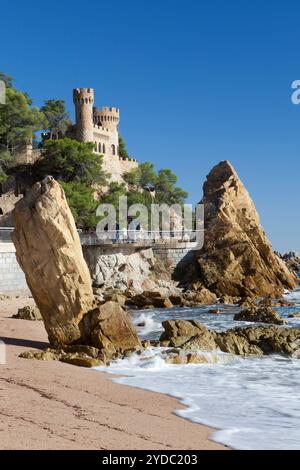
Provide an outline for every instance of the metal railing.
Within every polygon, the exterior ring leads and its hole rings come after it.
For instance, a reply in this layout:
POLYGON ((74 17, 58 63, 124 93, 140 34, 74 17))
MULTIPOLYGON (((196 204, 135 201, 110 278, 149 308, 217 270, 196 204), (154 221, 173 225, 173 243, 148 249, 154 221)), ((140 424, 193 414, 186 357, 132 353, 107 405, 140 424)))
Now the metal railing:
MULTIPOLYGON (((82 245, 91 245, 113 243, 113 244, 122 243, 151 244, 159 243, 182 242, 190 243, 198 241, 200 236, 203 234, 203 230, 189 231, 156 231, 134 230, 116 230, 104 231, 98 234, 94 231, 90 232, 85 232, 80 229, 78 231, 82 245)), ((13 227, 0 227, 0 243, 7 243, 12 242, 11 235, 14 229, 13 227)))
POLYGON ((193 231, 156 231, 134 230, 107 230, 98 234, 95 232, 79 232, 82 245, 90 245, 109 244, 126 243, 145 244, 149 245, 159 243, 164 243, 181 242, 190 243, 197 242, 203 234, 203 230, 193 231))

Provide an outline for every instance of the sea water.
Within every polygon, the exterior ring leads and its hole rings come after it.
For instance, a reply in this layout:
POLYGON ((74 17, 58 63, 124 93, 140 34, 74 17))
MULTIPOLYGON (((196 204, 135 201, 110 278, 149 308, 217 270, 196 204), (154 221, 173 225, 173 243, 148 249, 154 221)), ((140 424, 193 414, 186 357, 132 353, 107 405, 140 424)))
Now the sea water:
MULTIPOLYGON (((214 440, 237 449, 300 449, 300 360, 276 355, 246 358, 223 353, 205 353, 213 361, 203 364, 175 365, 167 364, 162 357, 163 348, 150 348, 140 355, 136 354, 127 359, 116 361, 106 368, 98 369, 122 375, 116 382, 168 394, 177 398, 185 405, 186 409, 175 411, 178 415, 192 421, 208 425, 218 429, 212 436, 214 440), (217 354, 218 362, 214 360, 217 354)), ((134 314, 134 321, 139 332, 141 338, 155 339, 159 337, 163 329, 160 323, 166 319, 196 319, 205 324, 211 329, 219 331, 238 326, 249 326, 248 322, 237 322, 233 320, 234 313, 239 311, 238 306, 222 305, 208 307, 145 311, 134 314), (222 313, 217 315, 207 312, 212 308, 219 308, 222 313)), ((277 309, 284 318, 288 320, 288 326, 300 327, 300 318, 287 319, 290 313, 300 312, 300 289, 285 297, 295 302, 295 306, 277 309)))

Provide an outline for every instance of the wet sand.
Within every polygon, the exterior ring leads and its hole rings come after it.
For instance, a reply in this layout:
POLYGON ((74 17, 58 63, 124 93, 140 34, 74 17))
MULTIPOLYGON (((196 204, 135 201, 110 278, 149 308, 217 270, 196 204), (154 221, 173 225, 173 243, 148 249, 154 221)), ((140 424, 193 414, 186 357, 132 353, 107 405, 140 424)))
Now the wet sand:
POLYGON ((34 322, 10 318, 20 307, 34 303, 32 299, 22 297, 18 299, 4 300, 0 301, 0 339, 6 343, 6 364, 0 364, 0 449, 97 449, 101 450, 130 449, 225 449, 225 447, 210 440, 209 437, 214 430, 208 427, 193 423, 175 415, 174 411, 183 407, 176 399, 159 393, 150 392, 114 383, 111 375, 54 361, 42 361, 22 359, 17 356, 26 349, 40 349, 48 346, 47 337, 42 321, 34 322))

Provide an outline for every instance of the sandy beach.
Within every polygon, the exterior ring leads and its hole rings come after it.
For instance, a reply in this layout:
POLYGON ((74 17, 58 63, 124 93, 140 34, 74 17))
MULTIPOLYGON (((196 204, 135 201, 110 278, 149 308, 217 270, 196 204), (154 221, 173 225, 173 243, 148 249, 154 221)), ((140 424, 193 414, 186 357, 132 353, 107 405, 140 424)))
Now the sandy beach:
POLYGON ((97 449, 101 450, 130 449, 226 449, 209 439, 213 429, 190 422, 175 415, 174 411, 183 407, 176 399, 158 393, 154 393, 113 383, 111 379, 111 375, 58 362, 50 362, 22 359, 17 356, 26 349, 47 347, 47 336, 42 322, 12 319, 18 308, 27 305, 33 304, 33 299, 23 298, 0 301, 0 339, 6 343, 6 365, 1 365, 0 384, 0 449, 97 449))

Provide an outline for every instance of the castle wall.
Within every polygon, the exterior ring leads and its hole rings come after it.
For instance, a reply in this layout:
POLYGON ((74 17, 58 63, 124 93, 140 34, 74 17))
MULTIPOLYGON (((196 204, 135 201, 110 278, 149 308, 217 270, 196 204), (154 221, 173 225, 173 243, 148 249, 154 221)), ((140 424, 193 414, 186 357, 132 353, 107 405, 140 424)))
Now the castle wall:
POLYGON ((16 166, 17 165, 32 164, 38 159, 41 157, 41 153, 40 149, 33 149, 33 146, 30 144, 25 144, 20 146, 16 149, 14 149, 13 154, 13 158, 16 166))

